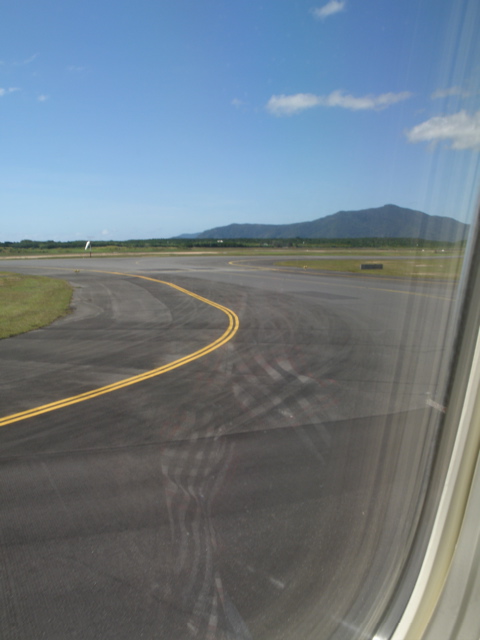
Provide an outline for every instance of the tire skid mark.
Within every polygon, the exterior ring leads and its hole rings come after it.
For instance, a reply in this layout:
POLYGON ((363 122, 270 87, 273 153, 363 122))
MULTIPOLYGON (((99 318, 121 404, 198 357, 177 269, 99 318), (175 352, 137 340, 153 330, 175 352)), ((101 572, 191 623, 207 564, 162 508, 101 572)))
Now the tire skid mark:
POLYGON ((186 417, 180 427, 173 430, 176 438, 183 437, 183 441, 166 446, 161 453, 161 467, 165 482, 165 491, 170 521, 173 550, 175 558, 172 583, 177 591, 177 597, 187 615, 186 629, 191 637, 209 640, 223 640, 227 638, 242 640, 250 640, 251 636, 244 622, 225 592, 219 570, 217 557, 218 543, 212 517, 212 505, 224 482, 232 461, 234 442, 220 437, 216 428, 209 426, 202 438, 198 438, 198 433, 191 433, 193 428, 212 421, 212 411, 206 410, 186 417))
POLYGON ((262 429, 278 427, 279 417, 290 420, 290 425, 317 424, 325 445, 329 446, 330 438, 323 423, 331 419, 333 410, 338 411, 338 404, 336 396, 338 388, 335 382, 329 379, 319 380, 297 373, 288 358, 275 359, 270 363, 261 355, 257 354, 249 363, 242 361, 240 365, 243 374, 236 377, 234 371, 232 374, 235 380, 232 385, 233 394, 243 412, 229 424, 230 429, 235 429, 255 419, 262 419, 262 429))

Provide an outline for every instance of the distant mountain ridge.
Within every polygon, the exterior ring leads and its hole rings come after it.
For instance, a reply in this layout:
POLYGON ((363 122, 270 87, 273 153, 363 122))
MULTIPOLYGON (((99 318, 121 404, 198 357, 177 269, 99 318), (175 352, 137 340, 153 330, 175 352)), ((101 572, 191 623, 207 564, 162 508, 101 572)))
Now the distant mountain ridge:
POLYGON ((381 237, 390 238, 416 238, 437 241, 458 241, 466 237, 469 226, 450 217, 434 216, 422 212, 400 207, 392 204, 388 204, 381 207, 354 211, 342 211, 313 221, 279 225, 265 224, 232 224, 207 230, 197 234, 185 234, 179 237, 202 239, 259 239, 324 238, 328 239, 381 237))

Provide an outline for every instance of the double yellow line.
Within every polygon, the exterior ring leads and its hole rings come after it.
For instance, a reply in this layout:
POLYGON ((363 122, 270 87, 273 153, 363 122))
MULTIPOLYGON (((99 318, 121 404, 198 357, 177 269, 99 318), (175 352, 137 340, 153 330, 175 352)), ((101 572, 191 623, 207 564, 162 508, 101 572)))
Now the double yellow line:
POLYGON ((37 407, 18 413, 6 416, 0 419, 0 427, 63 408, 101 396, 138 383, 163 374, 187 364, 212 352, 231 340, 238 330, 239 326, 239 320, 236 314, 226 307, 172 283, 145 276, 115 272, 96 271, 102 273, 139 278, 162 284, 171 287, 202 302, 218 309, 227 315, 229 321, 227 330, 215 341, 196 351, 170 363, 143 373, 91 391, 37 407))

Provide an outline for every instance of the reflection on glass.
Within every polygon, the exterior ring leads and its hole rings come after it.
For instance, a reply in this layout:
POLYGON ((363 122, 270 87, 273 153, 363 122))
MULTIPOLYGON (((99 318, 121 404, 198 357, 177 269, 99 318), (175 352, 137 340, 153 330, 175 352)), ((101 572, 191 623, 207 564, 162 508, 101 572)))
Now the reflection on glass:
MULTIPOLYGON (((238 333, 221 348, 156 378, 16 423, 6 422, 0 430, 1 542, 4 552, 2 638, 195 638, 209 640, 348 640, 391 636, 411 592, 422 561, 448 460, 437 455, 454 436, 445 428, 456 342, 471 262, 479 177, 480 121, 479 53, 480 5, 475 0, 441 0, 435 3, 332 0, 315 4, 285 0, 240 3, 175 1, 107 4, 51 2, 41 6, 28 0, 7 6, 1 33, 0 96, 4 126, 0 200, 5 219, 0 258, 18 250, 57 249, 57 241, 75 240, 92 250, 93 259, 3 262, 0 270, 55 275, 73 282, 75 313, 44 329, 0 342, 2 417, 133 377, 195 352, 223 336, 228 320, 215 304, 231 309, 241 319, 238 333), (332 237, 355 236, 356 247, 313 248, 303 226, 280 240, 264 235, 257 247, 227 255, 228 232, 217 229, 234 223, 282 225, 333 216, 332 237), (174 255, 97 260, 101 241, 202 235, 210 233, 215 252, 204 255, 185 249, 174 255), (418 211, 442 217, 448 238, 431 244, 435 220, 421 223, 418 211), (371 212, 377 244, 361 242, 365 209, 371 212), (158 280, 174 283, 214 302, 213 306, 167 287, 158 280), (405 238, 391 232, 398 217, 413 216, 405 238), (387 251, 381 242, 392 233, 398 244, 387 251)), ((256 232, 242 225, 246 238, 256 232)))

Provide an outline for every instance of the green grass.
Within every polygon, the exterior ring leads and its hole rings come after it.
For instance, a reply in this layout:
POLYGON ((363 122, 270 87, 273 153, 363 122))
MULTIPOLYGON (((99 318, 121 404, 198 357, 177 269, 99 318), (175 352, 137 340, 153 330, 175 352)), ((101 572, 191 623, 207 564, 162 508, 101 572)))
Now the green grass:
POLYGON ((396 277, 426 279, 455 279, 459 277, 464 256, 430 258, 420 255, 413 259, 381 259, 371 260, 349 259, 292 260, 275 262, 275 266, 294 267, 301 269, 308 269, 321 270, 359 274, 378 277, 396 277), (361 270, 361 264, 378 263, 384 264, 382 269, 361 270))
POLYGON ((45 326, 62 316, 68 314, 72 295, 72 287, 65 281, 44 277, 34 276, 5 272, 0 272, 0 339, 12 336, 45 326))

